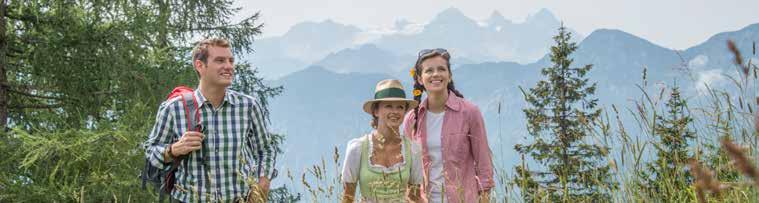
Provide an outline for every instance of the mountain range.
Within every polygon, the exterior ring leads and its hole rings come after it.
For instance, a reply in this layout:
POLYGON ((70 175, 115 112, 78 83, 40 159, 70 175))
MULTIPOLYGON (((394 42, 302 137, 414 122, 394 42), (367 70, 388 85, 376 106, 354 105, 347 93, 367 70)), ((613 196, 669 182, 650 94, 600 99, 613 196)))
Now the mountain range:
MULTIPOLYGON (((531 15, 523 22, 515 23, 503 17, 499 12, 495 11, 485 20, 477 21, 468 17, 457 8, 449 8, 437 14, 430 22, 425 24, 409 22, 405 20, 400 20, 390 28, 361 28, 328 20, 321 22, 305 22, 294 25, 285 35, 260 39, 253 43, 255 52, 244 58, 261 68, 260 73, 267 78, 278 78, 319 63, 336 63, 330 58, 351 58, 351 60, 375 60, 377 59, 355 58, 356 55, 369 56, 374 53, 378 53, 390 61, 403 64, 383 63, 383 71, 390 72, 406 68, 413 63, 417 51, 426 48, 444 47, 457 53, 455 57, 459 64, 469 64, 493 61, 513 61, 523 63, 533 62, 543 56, 552 42, 551 36, 561 23, 548 9, 543 9, 531 15)), ((365 72, 368 66, 325 66, 324 67, 337 72, 365 72)), ((580 34, 572 31, 577 39, 583 39, 580 34)))
MULTIPOLYGON (((466 98, 479 106, 485 119, 491 148, 495 156, 495 164, 509 170, 519 159, 512 145, 525 142, 527 133, 523 109, 527 106, 520 88, 526 91, 542 79, 541 69, 551 66, 548 50, 561 23, 547 10, 542 10, 520 23, 513 23, 495 12, 485 21, 479 22, 470 19, 452 7, 442 12, 416 32, 399 32, 381 36, 362 44, 354 43, 362 31, 356 27, 341 25, 332 21, 298 24, 286 35, 261 40, 252 62, 263 72, 279 72, 280 76, 267 81, 270 85, 284 86, 284 92, 271 100, 271 113, 272 129, 287 136, 282 166, 297 171, 320 162, 321 158, 330 157, 335 147, 343 154, 347 141, 370 131, 370 116, 361 110, 362 103, 372 97, 376 82, 386 78, 401 79, 410 96, 411 79, 408 72, 416 59, 416 51, 423 47, 446 47, 452 55, 453 80, 466 98), (311 52, 294 52, 265 59, 276 54, 263 51, 272 47, 280 51, 297 46, 296 41, 311 52), (263 60, 278 61, 283 66, 263 65, 263 60), (308 31, 313 35, 297 33, 308 31)), ((634 102, 642 97, 642 90, 658 93, 663 88, 670 88, 677 84, 688 100, 695 100, 704 95, 705 87, 727 89, 731 87, 730 77, 737 77, 733 54, 727 50, 727 39, 733 40, 747 60, 759 61, 759 56, 754 53, 755 42, 759 41, 759 24, 751 24, 739 30, 720 33, 699 44, 684 50, 671 50, 621 30, 609 29, 597 29, 586 36, 573 32, 573 40, 579 47, 573 55, 573 68, 592 63, 588 77, 598 85, 595 97, 599 99, 599 107, 610 112, 612 104, 624 114, 634 108, 634 102)), ((624 123, 635 123, 630 115, 621 115, 624 123)), ((395 27, 409 27, 411 23, 401 22, 395 27)), ((655 94, 654 99, 668 96, 655 94)), ((631 126, 629 133, 637 133, 631 126)))

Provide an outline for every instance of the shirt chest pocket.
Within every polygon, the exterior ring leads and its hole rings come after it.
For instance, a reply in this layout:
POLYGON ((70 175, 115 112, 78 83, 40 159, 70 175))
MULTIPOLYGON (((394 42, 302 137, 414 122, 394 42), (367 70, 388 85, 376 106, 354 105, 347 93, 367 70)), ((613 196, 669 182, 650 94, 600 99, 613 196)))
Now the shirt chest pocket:
POLYGON ((468 133, 464 132, 455 132, 446 134, 447 141, 447 145, 445 148, 450 149, 446 152, 452 153, 448 157, 452 158, 449 161, 460 162, 470 157, 471 151, 470 147, 471 145, 468 133))
POLYGON ((469 123, 464 120, 462 114, 455 114, 461 112, 452 112, 452 118, 447 121, 446 126, 444 126, 444 130, 447 143, 445 147, 449 153, 453 153, 450 157, 456 162, 460 162, 471 157, 471 142, 469 130, 469 123))

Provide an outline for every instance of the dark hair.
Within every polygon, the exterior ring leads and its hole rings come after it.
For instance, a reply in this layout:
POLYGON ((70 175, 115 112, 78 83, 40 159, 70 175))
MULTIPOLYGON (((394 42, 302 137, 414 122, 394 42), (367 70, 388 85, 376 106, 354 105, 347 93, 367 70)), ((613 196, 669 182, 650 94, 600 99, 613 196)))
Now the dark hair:
MULTIPOLYGON (((414 67, 413 81, 414 79, 413 91, 418 90, 423 93, 426 89, 424 88, 423 84, 419 83, 420 74, 422 73, 422 69, 421 65, 423 61, 427 60, 427 59, 439 56, 443 57, 446 61, 446 65, 448 69, 449 74, 452 75, 452 72, 450 66, 450 55, 447 53, 443 54, 441 53, 436 52, 429 54, 420 56, 417 60, 414 67)), ((413 99, 420 103, 414 110, 414 117, 415 121, 413 125, 413 129, 412 133, 416 132, 419 121, 418 117, 419 105, 420 107, 422 102, 421 99, 422 94, 414 95, 413 99)), ((460 98, 464 98, 463 94, 458 91, 455 87, 452 79, 447 85, 448 90, 454 93, 454 95, 460 98)))

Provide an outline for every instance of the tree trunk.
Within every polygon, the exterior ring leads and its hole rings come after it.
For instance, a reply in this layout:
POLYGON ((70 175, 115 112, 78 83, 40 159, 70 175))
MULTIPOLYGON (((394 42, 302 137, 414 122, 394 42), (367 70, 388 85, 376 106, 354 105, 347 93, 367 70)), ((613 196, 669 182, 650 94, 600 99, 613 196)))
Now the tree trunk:
POLYGON ((9 97, 8 90, 10 87, 6 77, 6 68, 7 60, 6 55, 8 47, 6 31, 7 20, 6 16, 7 6, 7 0, 3 0, 0 4, 0 127, 4 132, 7 125, 8 119, 8 103, 9 97))

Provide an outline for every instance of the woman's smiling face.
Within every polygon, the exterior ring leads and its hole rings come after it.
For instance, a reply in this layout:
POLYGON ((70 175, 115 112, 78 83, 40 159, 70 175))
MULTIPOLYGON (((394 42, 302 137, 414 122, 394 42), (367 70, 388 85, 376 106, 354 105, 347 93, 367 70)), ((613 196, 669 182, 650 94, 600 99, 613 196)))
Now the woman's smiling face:
POLYGON ((408 106, 407 102, 401 101, 382 101, 378 103, 377 102, 378 106, 376 110, 375 110, 374 114, 378 119, 377 123, 379 127, 387 126, 393 129, 397 129, 401 124, 403 122, 403 118, 407 110, 407 106, 408 106))
POLYGON ((449 69, 447 60, 441 56, 433 56, 435 57, 428 58, 421 62, 421 73, 418 82, 423 85, 426 91, 431 92, 439 92, 446 91, 447 87, 451 80, 451 73, 449 69))

